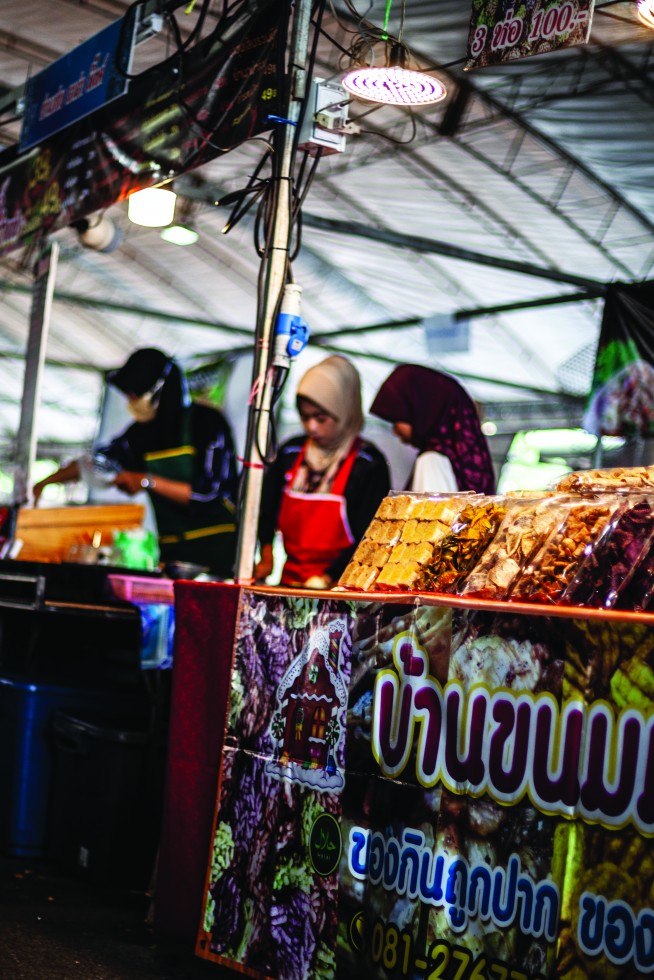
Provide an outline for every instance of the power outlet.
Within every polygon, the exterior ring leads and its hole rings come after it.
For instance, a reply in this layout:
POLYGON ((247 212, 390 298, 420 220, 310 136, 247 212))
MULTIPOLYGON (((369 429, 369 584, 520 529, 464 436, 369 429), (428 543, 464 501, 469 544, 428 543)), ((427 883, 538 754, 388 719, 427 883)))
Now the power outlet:
POLYGON ((343 87, 320 78, 314 78, 307 100, 307 104, 299 139, 299 148, 304 149, 314 156, 320 148, 323 154, 343 152, 346 144, 346 130, 348 119, 348 106, 349 96, 343 87))

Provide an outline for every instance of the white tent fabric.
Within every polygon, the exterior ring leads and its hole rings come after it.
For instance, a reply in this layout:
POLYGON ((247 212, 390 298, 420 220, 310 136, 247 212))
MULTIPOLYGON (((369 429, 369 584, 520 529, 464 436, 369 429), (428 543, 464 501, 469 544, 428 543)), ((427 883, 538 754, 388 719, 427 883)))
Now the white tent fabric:
MULTIPOLYGON (((367 403, 392 365, 402 361, 426 363, 458 375, 503 432, 531 424, 579 423, 590 381, 602 310, 601 287, 608 282, 648 280, 654 266, 654 193, 650 162, 654 158, 653 33, 639 23, 633 2, 596 4, 589 44, 492 68, 463 71, 471 6, 458 0, 408 0, 391 11, 390 32, 398 31, 401 9, 405 11, 403 34, 416 64, 442 77, 449 91, 445 102, 416 111, 351 104, 348 111, 361 132, 347 137, 345 151, 321 159, 305 204, 301 248, 292 269, 303 290, 303 316, 311 326, 311 358, 332 350, 350 353, 362 369, 367 403), (450 350, 427 334, 435 316, 468 328, 468 349, 450 350)), ((191 208, 201 239, 185 249, 162 241, 157 231, 130 224, 123 203, 106 212, 123 235, 120 246, 108 254, 85 248, 70 227, 56 232, 60 254, 38 430, 41 448, 80 445, 94 437, 102 393, 101 371, 119 364, 135 346, 157 345, 192 364, 220 355, 242 356, 251 348, 256 312, 257 257, 249 215, 226 235, 221 232, 229 210, 213 203, 244 185, 262 156, 261 141, 253 140, 175 183, 191 208)), ((15 144, 19 127, 11 97, 27 78, 126 12, 128 0, 3 0, 0 27, 1 147, 15 144)), ((0 433, 5 457, 11 454, 18 424, 31 296, 31 269, 19 252, 0 259, 0 433)), ((326 3, 315 69, 315 75, 339 83, 355 31, 350 2, 326 3)), ((162 61, 172 42, 165 31, 145 44, 139 55, 142 63, 162 61)), ((382 24, 386 0, 354 5, 372 23, 382 24)), ((292 398, 293 380, 310 362, 306 353, 294 365, 287 398, 292 398)))

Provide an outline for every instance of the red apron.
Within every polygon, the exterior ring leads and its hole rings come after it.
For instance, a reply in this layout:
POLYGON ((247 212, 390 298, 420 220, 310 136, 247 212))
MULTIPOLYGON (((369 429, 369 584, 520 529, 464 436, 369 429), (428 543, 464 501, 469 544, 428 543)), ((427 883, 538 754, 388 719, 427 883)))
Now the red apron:
POLYGON ((355 542, 348 523, 344 493, 351 470, 359 451, 360 441, 357 437, 333 480, 330 493, 302 493, 291 489, 305 455, 304 446, 287 477, 287 486, 283 493, 278 522, 287 557, 282 574, 280 584, 288 586, 300 585, 313 575, 323 575, 340 554, 355 542))

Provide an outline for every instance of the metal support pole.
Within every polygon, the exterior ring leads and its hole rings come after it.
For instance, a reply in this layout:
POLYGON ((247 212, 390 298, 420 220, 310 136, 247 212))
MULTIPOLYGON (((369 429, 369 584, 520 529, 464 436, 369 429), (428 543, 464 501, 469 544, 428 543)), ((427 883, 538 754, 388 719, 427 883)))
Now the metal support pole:
POLYGON ((272 382, 270 366, 275 317, 279 307, 288 269, 288 258, 291 229, 291 187, 296 127, 307 88, 306 67, 311 9, 311 0, 298 0, 295 5, 289 60, 291 80, 285 119, 279 166, 276 171, 277 189, 276 207, 272 220, 271 242, 268 256, 262 260, 267 263, 255 342, 251 403, 249 408, 236 564, 236 580, 244 584, 252 581, 263 478, 262 453, 266 452, 272 407, 272 382))
POLYGON ((20 419, 17 440, 16 467, 14 479, 14 503, 19 506, 25 502, 36 454, 37 433, 36 420, 40 394, 41 383, 54 289, 59 249, 57 242, 51 242, 37 261, 29 333, 25 361, 25 371, 20 419))

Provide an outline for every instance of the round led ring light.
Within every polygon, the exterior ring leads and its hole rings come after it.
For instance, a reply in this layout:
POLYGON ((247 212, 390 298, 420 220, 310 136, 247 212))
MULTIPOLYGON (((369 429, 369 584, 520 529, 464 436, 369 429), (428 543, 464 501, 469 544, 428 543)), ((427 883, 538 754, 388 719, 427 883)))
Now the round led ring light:
POLYGON ((343 85, 350 93, 363 100, 393 105, 418 106, 432 104, 440 101, 446 97, 446 91, 441 82, 424 73, 398 67, 373 68, 369 67, 352 70, 343 79, 343 85))
POLYGON ((637 12, 640 19, 647 27, 654 29, 654 0, 639 0, 637 7, 637 12))

